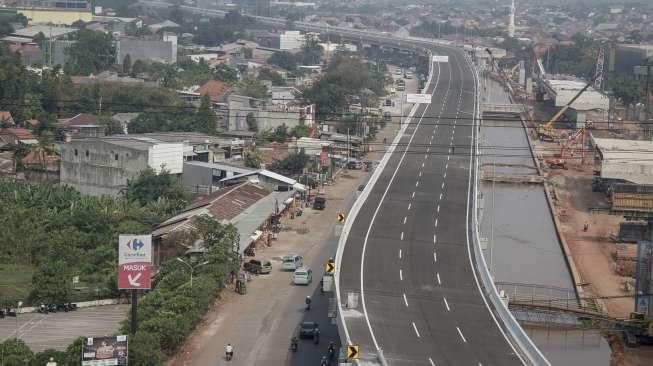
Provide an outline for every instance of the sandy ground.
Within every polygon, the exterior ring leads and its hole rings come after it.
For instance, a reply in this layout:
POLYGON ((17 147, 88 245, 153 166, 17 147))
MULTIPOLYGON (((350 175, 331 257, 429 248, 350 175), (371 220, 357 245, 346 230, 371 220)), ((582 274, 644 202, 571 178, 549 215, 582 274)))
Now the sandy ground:
MULTIPOLYGON (((343 171, 336 179, 333 185, 324 187, 324 196, 327 200, 326 210, 320 211, 305 208, 303 216, 292 219, 285 217, 282 221, 284 229, 270 247, 257 250, 257 255, 271 259, 273 263, 272 274, 253 277, 248 286, 246 295, 238 295, 231 289, 226 289, 175 357, 165 363, 169 366, 196 365, 201 366, 229 364, 233 366, 240 365, 280 365, 287 364, 289 341, 294 334, 304 312, 304 298, 313 293, 321 278, 325 262, 335 251, 335 244, 332 239, 336 224, 336 213, 347 209, 358 187, 365 182, 370 173, 357 170, 343 171), (281 257, 287 254, 297 254, 304 257, 304 262, 314 270, 312 285, 299 287, 291 285, 291 272, 281 271, 281 257), (228 363, 222 359, 224 347, 228 342, 235 346, 235 358, 228 363)), ((366 160, 378 162, 384 151, 381 147, 384 136, 390 142, 399 126, 398 117, 378 133, 366 160)), ((397 101, 394 107, 384 108, 397 117, 400 109, 399 96, 394 96, 397 101)), ((406 80, 407 93, 416 90, 416 80, 406 80)), ((410 109, 410 105, 404 103, 404 115, 410 109)))
MULTIPOLYGON (((615 271, 616 265, 612 254, 617 250, 617 245, 609 240, 609 236, 618 234, 618 224, 624 220, 622 216, 592 212, 590 208, 607 206, 606 196, 599 192, 592 192, 591 184, 594 168, 593 157, 586 157, 584 163, 577 154, 574 159, 568 159, 568 169, 550 169, 543 164, 545 174, 549 183, 555 189, 555 211, 562 225, 560 229, 567 241, 574 261, 580 274, 580 278, 576 279, 583 287, 586 297, 609 296, 624 296, 633 294, 625 290, 626 283, 631 283, 633 279, 618 275, 615 271), (588 231, 583 231, 586 221, 589 225, 588 231)), ((634 307, 634 298, 601 299, 601 304, 611 317, 627 318, 634 307)), ((536 154, 542 156, 550 155, 560 147, 557 143, 541 142, 530 131, 531 143, 534 143, 536 154)))

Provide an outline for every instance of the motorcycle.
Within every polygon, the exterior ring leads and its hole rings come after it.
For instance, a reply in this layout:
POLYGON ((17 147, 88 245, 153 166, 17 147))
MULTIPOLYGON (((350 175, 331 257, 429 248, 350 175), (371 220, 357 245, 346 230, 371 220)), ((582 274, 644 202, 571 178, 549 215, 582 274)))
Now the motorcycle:
POLYGON ((295 353, 297 351, 298 347, 298 342, 296 338, 294 338, 291 340, 291 344, 290 348, 293 353, 295 353))

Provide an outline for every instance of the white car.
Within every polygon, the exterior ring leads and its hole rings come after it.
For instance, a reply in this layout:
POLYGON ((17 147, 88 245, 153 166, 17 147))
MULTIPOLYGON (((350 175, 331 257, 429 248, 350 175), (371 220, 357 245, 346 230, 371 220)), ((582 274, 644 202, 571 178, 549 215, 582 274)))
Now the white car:
POLYGON ((308 285, 311 283, 312 279, 312 271, 309 267, 305 267, 303 266, 296 269, 293 274, 292 280, 294 285, 308 285))
POLYGON ((290 254, 292 255, 287 255, 282 258, 282 266, 283 270, 288 271, 295 271, 297 268, 302 267, 303 263, 303 259, 301 256, 294 254, 290 254))

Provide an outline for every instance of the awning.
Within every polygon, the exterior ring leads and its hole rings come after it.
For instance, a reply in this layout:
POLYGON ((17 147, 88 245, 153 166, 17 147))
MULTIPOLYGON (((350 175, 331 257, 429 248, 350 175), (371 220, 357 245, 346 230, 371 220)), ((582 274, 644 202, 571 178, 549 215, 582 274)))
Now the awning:
POLYGON ((254 241, 258 240, 261 236, 262 235, 262 231, 258 230, 255 230, 254 234, 249 237, 254 241))
POLYGON ((295 190, 299 192, 305 192, 307 189, 308 188, 304 185, 300 183, 296 183, 292 185, 294 189, 295 190))

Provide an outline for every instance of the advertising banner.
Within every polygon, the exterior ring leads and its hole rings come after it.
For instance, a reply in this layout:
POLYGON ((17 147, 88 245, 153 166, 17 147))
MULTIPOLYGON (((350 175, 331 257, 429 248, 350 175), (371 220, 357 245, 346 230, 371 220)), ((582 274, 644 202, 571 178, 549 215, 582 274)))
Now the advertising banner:
POLYGON ((94 337, 86 338, 83 344, 82 353, 82 366, 108 366, 127 365, 128 361, 128 340, 126 335, 117 335, 119 336, 105 337, 94 337))

